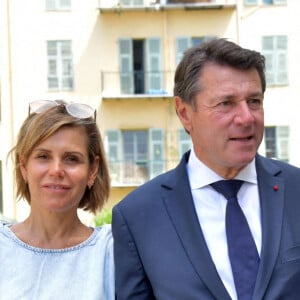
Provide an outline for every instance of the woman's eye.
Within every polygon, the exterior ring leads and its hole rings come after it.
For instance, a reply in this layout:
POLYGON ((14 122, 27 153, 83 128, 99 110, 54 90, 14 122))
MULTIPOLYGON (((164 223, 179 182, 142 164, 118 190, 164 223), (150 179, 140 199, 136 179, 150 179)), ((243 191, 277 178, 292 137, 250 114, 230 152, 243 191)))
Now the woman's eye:
POLYGON ((69 156, 65 158, 65 161, 71 163, 75 163, 79 161, 78 157, 74 156, 69 156))
POLYGON ((44 160, 48 158, 48 155, 44 154, 38 154, 37 157, 39 159, 44 160))

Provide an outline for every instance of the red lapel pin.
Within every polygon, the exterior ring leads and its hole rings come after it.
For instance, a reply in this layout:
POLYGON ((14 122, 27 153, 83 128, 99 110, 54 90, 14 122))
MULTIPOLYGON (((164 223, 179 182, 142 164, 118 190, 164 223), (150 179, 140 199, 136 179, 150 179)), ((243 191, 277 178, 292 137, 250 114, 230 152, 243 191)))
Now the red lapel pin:
POLYGON ((274 185, 273 188, 274 191, 277 191, 279 189, 278 185, 274 185))

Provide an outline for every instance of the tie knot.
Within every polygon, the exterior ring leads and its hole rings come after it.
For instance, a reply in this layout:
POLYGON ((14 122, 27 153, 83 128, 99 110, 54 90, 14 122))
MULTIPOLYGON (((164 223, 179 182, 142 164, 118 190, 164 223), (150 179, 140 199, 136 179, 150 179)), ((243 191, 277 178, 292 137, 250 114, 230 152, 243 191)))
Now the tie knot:
POLYGON ((233 180, 222 180, 211 184, 211 185, 216 191, 220 193, 228 200, 232 198, 234 198, 236 199, 237 194, 240 188, 243 183, 243 181, 241 180, 231 179, 233 180))

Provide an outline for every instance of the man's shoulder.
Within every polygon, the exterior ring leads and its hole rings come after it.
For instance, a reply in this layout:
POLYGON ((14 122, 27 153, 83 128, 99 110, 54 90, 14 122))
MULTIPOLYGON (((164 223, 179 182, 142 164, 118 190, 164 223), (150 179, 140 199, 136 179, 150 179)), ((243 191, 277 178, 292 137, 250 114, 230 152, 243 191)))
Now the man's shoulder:
POLYGON ((268 158, 261 156, 257 156, 258 164, 272 173, 276 174, 276 175, 280 174, 280 176, 296 176, 299 180, 300 172, 300 168, 287 162, 280 160, 269 158, 268 158))

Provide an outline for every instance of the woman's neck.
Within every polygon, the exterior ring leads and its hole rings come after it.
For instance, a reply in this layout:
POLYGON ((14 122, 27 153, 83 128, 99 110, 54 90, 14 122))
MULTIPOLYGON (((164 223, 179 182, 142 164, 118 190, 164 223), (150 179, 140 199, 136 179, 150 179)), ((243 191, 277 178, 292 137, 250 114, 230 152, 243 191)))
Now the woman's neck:
POLYGON ((40 248, 55 249, 59 249, 71 247, 79 244, 85 241, 92 233, 93 229, 84 225, 80 220, 77 215, 72 217, 52 215, 45 218, 39 214, 35 215, 31 213, 27 219, 20 223, 13 225, 11 228, 15 235, 21 240, 31 246, 40 248))

